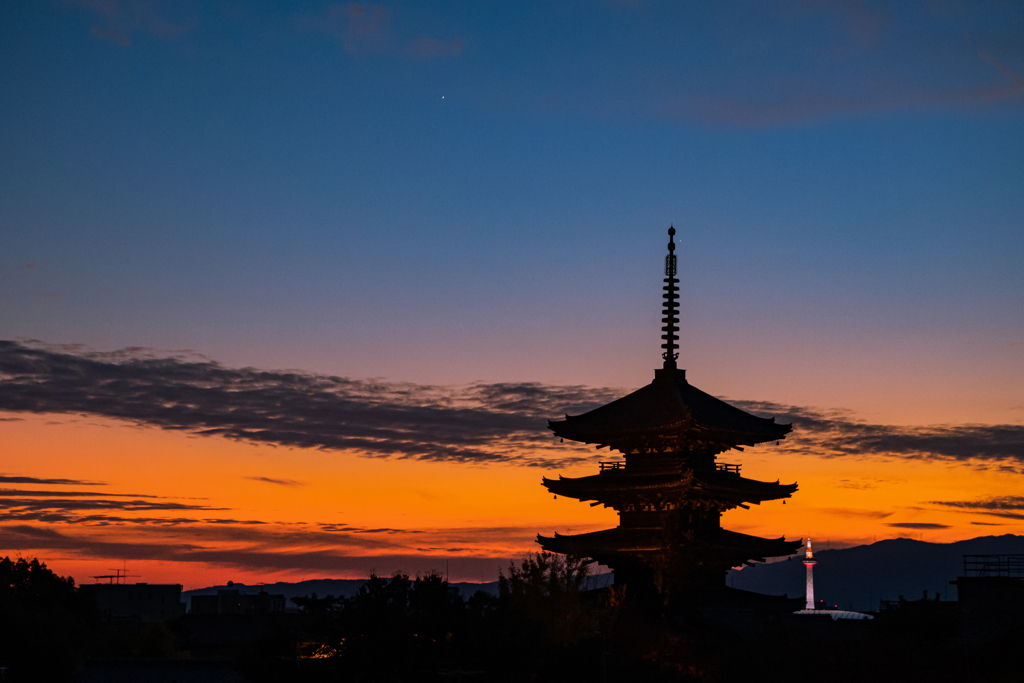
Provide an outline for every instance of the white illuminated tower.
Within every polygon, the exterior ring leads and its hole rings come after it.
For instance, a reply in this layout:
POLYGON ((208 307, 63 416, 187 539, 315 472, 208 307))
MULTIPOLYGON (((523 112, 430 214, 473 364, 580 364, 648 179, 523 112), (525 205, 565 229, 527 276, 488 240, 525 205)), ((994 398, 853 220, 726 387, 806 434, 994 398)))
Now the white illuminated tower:
POLYGON ((804 609, 794 612, 798 615, 813 615, 817 618, 826 616, 830 616, 833 620, 841 619, 846 620, 870 620, 874 619, 873 615, 848 610, 830 609, 815 610, 815 602, 813 580, 813 567, 816 563, 813 557, 811 539, 807 538, 805 556, 803 562, 807 568, 806 593, 806 604, 804 609))
POLYGON ((807 569, 806 588, 806 610, 815 610, 814 599, 813 572, 813 566, 817 563, 814 559, 811 544, 811 539, 807 537, 806 552, 804 563, 807 569))

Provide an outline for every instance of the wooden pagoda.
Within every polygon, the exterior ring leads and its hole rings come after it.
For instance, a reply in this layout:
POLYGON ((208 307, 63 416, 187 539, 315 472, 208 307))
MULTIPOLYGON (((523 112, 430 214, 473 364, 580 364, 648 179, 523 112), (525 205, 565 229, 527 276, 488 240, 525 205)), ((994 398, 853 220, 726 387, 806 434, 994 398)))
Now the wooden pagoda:
POLYGON ((733 508, 791 497, 798 485, 758 481, 740 476, 740 465, 718 462, 718 454, 784 438, 792 427, 749 414, 706 393, 686 382, 685 370, 677 369, 678 305, 674 228, 670 228, 664 292, 663 335, 664 363, 652 383, 624 397, 589 412, 548 423, 555 436, 622 452, 624 460, 600 463, 599 474, 577 478, 543 479, 543 484, 551 493, 614 508, 619 514, 619 527, 591 533, 537 537, 545 551, 588 557, 614 569, 616 583, 638 589, 703 590, 723 585, 728 568, 796 552, 802 542, 762 538, 722 529, 721 514, 733 508))

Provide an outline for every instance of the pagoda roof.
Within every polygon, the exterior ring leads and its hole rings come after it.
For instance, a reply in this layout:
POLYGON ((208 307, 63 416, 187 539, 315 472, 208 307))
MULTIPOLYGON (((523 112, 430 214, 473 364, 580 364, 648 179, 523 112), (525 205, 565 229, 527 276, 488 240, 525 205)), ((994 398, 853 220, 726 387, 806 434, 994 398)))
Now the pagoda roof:
POLYGON ((640 492, 665 492, 682 488, 693 490, 696 496, 739 500, 756 503, 790 497, 797 489, 797 483, 783 485, 778 482, 767 482, 745 478, 735 474, 718 471, 702 471, 655 474, 630 474, 628 470, 622 471, 613 470, 590 476, 574 478, 543 479, 543 485, 554 494, 582 500, 602 500, 610 496, 640 492))
POLYGON ((585 443, 614 446, 635 441, 654 443, 675 440, 701 441, 731 446, 752 445, 782 439, 793 427, 788 424, 777 424, 774 418, 759 418, 708 394, 688 383, 683 370, 666 368, 657 371, 653 382, 622 398, 583 414, 549 422, 549 428, 559 437, 585 443))
MULTIPOLYGON (((537 541, 545 551, 588 557, 599 560, 621 554, 642 555, 658 552, 664 548, 665 530, 657 527, 616 527, 611 529, 575 535, 561 535, 556 533, 552 538, 538 535, 537 541)), ((777 556, 790 555, 798 551, 802 541, 786 541, 784 537, 769 539, 722 529, 697 534, 688 545, 722 555, 734 557, 737 565, 750 558, 760 559, 777 556)))

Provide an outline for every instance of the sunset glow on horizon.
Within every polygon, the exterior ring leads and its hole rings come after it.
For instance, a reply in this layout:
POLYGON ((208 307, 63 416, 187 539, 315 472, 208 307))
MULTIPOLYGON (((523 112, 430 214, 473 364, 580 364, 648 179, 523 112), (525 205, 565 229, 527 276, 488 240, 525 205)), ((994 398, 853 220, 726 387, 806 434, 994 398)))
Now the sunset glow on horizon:
POLYGON ((1024 140, 1024 7, 997 3, 728 3, 711 7, 658 2, 359 4, 303 2, 260 9, 228 3, 55 0, 0 8, 0 511, 0 556, 36 557, 80 583, 125 566, 137 581, 201 586, 440 571, 455 581, 492 581, 509 561, 538 550, 536 534, 591 532, 618 524, 614 510, 548 494, 540 478, 588 475, 621 454, 558 441, 546 421, 591 410, 649 383, 659 365, 661 274, 667 227, 676 226, 681 297, 681 366, 692 384, 747 411, 795 425, 785 440, 719 455, 752 479, 800 484, 793 497, 727 512, 722 527, 762 537, 814 538, 816 551, 903 536, 944 543, 985 535, 1024 534, 1024 140))

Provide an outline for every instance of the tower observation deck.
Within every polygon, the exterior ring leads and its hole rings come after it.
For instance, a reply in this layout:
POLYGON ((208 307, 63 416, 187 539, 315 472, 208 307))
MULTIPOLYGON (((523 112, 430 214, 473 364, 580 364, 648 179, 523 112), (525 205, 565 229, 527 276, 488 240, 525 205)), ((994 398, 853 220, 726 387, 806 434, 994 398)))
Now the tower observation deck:
POLYGON ((740 476, 740 465, 718 462, 718 457, 725 452, 783 439, 792 427, 745 412, 698 389, 687 381, 685 370, 677 369, 679 325, 677 264, 674 240, 675 229, 670 227, 664 284, 662 367, 656 370, 653 382, 624 397, 586 413, 549 422, 549 428, 559 437, 620 452, 624 458, 614 463, 602 463, 598 474, 576 478, 543 479, 543 485, 553 494, 615 509, 619 515, 618 527, 586 534, 541 536, 536 541, 547 551, 590 558, 615 570, 615 583, 639 592, 655 590, 702 595, 724 584, 728 568, 797 552, 802 542, 758 537, 722 529, 721 514, 731 509, 791 497, 798 485, 760 481, 740 476))

